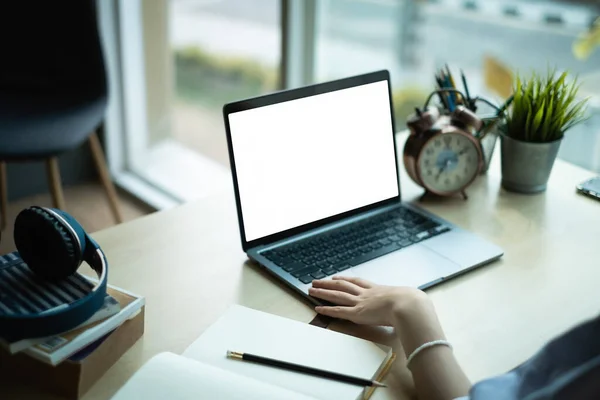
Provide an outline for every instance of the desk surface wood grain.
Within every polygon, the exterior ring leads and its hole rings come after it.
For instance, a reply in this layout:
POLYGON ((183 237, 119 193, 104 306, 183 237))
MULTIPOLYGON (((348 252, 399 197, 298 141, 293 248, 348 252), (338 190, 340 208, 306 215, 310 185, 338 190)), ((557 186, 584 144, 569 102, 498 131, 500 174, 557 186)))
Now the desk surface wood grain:
MULTIPOLYGON (((600 311, 600 267, 597 248, 600 244, 600 202, 576 194, 574 185, 592 176, 590 172, 557 159, 546 194, 523 195, 506 192, 500 186, 499 149, 498 145, 491 169, 468 189, 469 199, 456 198, 420 201, 422 190, 409 179, 401 166, 401 188, 403 200, 412 202, 501 246, 506 253, 500 260, 427 290, 435 304, 448 338, 454 344, 457 357, 473 381, 501 373, 517 365, 531 355, 550 338, 600 311)), ((121 358, 85 396, 85 400, 109 398, 149 358, 161 351, 180 353, 232 304, 236 303, 309 323, 315 314, 310 304, 249 262, 241 249, 233 194, 226 193, 148 216, 93 234, 106 252, 110 265, 109 283, 143 295, 147 299, 145 333, 142 339, 121 358)), ((390 329, 363 327, 337 321, 329 328, 394 345, 400 356, 386 381, 391 388, 377 391, 373 399, 395 399, 412 398, 414 394, 410 373, 405 369, 402 349, 390 329)), ((40 398, 39 393, 29 393, 22 387, 2 388, 18 398, 40 398)), ((405 135, 398 135, 400 154, 405 135)))

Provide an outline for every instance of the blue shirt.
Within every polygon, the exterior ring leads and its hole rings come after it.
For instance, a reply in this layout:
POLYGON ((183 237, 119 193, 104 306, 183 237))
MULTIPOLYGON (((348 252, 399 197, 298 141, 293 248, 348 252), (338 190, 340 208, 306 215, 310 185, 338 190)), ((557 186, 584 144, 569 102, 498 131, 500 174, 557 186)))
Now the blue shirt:
POLYGON ((564 333, 545 345, 540 351, 522 364, 505 374, 478 382, 471 389, 469 395, 460 400, 563 400, 577 400, 600 399, 600 315, 579 325, 564 333))

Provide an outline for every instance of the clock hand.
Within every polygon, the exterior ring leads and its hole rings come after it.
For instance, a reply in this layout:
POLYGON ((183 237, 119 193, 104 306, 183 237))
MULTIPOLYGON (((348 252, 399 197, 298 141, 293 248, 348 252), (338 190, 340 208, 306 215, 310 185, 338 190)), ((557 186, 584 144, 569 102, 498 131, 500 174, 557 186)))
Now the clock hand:
POLYGON ((441 168, 440 169, 435 179, 437 180, 435 181, 438 181, 445 168, 445 165, 441 168))
POLYGON ((436 179, 437 182, 441 176, 441 175, 446 169, 450 164, 451 162, 452 161, 448 159, 440 169, 438 174, 435 179, 436 179))
POLYGON ((466 147, 462 149, 458 154, 459 156, 466 153, 468 150, 468 148, 466 147))

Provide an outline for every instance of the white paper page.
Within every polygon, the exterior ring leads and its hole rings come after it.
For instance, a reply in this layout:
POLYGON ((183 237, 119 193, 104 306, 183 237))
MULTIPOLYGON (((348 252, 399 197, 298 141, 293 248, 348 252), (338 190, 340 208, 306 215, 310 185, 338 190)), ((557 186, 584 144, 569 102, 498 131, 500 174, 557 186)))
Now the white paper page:
POLYGON ((309 397, 296 393, 249 378, 238 376, 232 373, 212 367, 172 353, 162 353, 149 360, 115 395, 112 400, 162 400, 166 399, 181 400, 215 399, 226 400, 280 400, 284 399, 297 400, 315 400, 309 397))
POLYGON ((291 390, 321 399, 332 399, 345 400, 356 399, 362 396, 364 388, 358 386, 238 360, 227 359, 226 350, 245 352, 360 377, 371 379, 387 357, 387 353, 371 342, 282 317, 235 305, 230 308, 221 318, 204 332, 183 354, 186 357, 268 383, 281 386, 291 390))

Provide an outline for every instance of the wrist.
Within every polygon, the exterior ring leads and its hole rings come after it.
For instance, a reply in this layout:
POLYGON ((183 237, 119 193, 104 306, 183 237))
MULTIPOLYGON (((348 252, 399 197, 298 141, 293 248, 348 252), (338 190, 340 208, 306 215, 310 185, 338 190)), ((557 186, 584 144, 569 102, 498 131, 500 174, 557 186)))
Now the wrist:
POLYGON ((392 315, 391 318, 393 327, 398 327, 398 325, 404 325, 407 321, 419 316, 424 311, 421 311, 431 307, 431 301, 427 295, 421 290, 413 288, 402 288, 408 292, 403 293, 395 298, 391 308, 392 315))
POLYGON ((432 302, 426 294, 419 290, 414 290, 409 296, 405 296, 402 301, 395 304, 393 310, 393 325, 401 341, 407 356, 424 343, 436 340, 444 340, 445 336, 438 319, 432 302))

